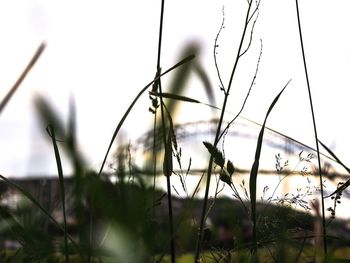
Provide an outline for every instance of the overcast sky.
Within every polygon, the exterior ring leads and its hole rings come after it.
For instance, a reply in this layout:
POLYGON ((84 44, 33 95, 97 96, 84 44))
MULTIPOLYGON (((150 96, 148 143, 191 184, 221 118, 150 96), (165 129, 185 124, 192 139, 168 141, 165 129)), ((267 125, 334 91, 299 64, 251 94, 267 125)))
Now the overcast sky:
MULTIPOLYGON (((92 167, 99 168, 116 124, 139 90, 154 77, 156 65, 160 1, 75 1, 13 0, 0 2, 0 99, 5 95, 42 41, 48 43, 45 52, 0 117, 0 173, 6 176, 14 176, 30 174, 50 174, 56 172, 53 152, 44 130, 38 128, 33 103, 34 94, 43 94, 61 115, 63 119, 67 119, 69 97, 74 95, 77 106, 78 134, 80 148, 90 161, 92 167)), ((295 0, 262 0, 259 18, 257 22, 250 51, 242 60, 233 84, 228 110, 234 113, 239 109, 253 75, 260 49, 260 38, 263 44, 262 57, 257 79, 242 116, 261 123, 271 102, 288 80, 293 79, 269 118, 268 126, 314 147, 313 132, 297 26, 295 0)), ((301 19, 310 81, 314 102, 319 138, 332 148, 345 163, 350 163, 349 143, 350 126, 347 117, 350 107, 348 96, 350 53, 350 39, 348 35, 350 2, 346 0, 310 0, 300 2, 301 19)), ((212 56, 214 40, 222 20, 222 9, 225 5, 225 27, 219 39, 218 58, 224 84, 227 85, 239 41, 247 5, 246 0, 230 1, 177 0, 165 2, 165 13, 162 56, 162 68, 166 69, 177 62, 182 49, 189 41, 200 44, 201 50, 196 58, 206 70, 216 91, 217 106, 221 107, 222 95, 219 89, 212 56)), ((148 111, 149 100, 146 93, 124 125, 124 138, 135 138, 150 128, 152 117, 148 111)), ((201 83, 194 76, 185 95, 207 102, 201 83)), ((184 116, 205 119, 207 110, 192 105, 188 114, 188 108, 184 108, 184 116)), ((164 78, 165 88, 170 76, 164 78)))

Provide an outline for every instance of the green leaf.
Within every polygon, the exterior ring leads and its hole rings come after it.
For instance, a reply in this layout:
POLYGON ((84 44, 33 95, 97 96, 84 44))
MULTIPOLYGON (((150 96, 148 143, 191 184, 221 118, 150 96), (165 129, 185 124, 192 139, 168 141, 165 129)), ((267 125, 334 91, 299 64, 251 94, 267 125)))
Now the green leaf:
POLYGON ((223 168, 225 161, 224 157, 223 156, 222 152, 212 145, 211 143, 204 141, 203 143, 213 158, 214 162, 222 168, 223 168))

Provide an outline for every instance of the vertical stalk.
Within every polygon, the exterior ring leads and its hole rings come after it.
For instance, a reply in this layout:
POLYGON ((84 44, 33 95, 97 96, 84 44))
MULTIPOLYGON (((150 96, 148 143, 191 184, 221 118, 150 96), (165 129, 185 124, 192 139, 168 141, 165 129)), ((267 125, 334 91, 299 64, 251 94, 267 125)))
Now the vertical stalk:
MULTIPOLYGON (((157 119, 156 121, 157 115, 157 109, 155 109, 154 117, 153 132, 153 154, 152 159, 153 157, 153 205, 155 202, 155 193, 156 183, 157 165, 157 160, 156 147, 157 125, 157 119)), ((154 216, 155 216, 154 212, 153 215, 154 216)))
POLYGON ((319 178, 320 182, 321 201, 322 207, 321 206, 322 212, 322 216, 323 238, 323 242, 324 256, 327 256, 327 247, 326 230, 325 209, 324 202, 323 181, 321 168, 320 155, 319 148, 317 131, 314 111, 311 93, 311 91, 308 74, 305 56, 304 46, 303 41, 301 28, 300 17, 299 11, 298 0, 296 0, 296 7, 298 26, 299 31, 300 41, 302 52, 303 61, 305 74, 306 79, 310 105, 312 116, 314 132, 316 147, 318 163, 319 178))
MULTIPOLYGON (((157 125, 157 109, 155 109, 154 116, 153 135, 153 157, 152 155, 153 161, 153 177, 152 202, 153 202, 152 207, 155 203, 155 198, 156 184, 157 166, 157 158, 156 147, 157 125)), ((156 216, 154 206, 152 210, 152 217, 155 221, 156 216)), ((153 259, 152 262, 154 262, 155 255, 152 255, 153 259)), ((157 239, 153 238, 152 241, 152 243, 157 239)))
MULTIPOLYGON (((170 242, 171 258, 171 263, 175 263, 175 247, 174 236, 173 217, 172 204, 170 175, 166 175, 167 183, 167 193, 168 205, 169 227, 170 242)), ((162 37, 163 27, 164 9, 164 5, 165 1, 163 0, 161 2, 160 24, 159 31, 158 51, 157 62, 157 72, 160 76, 161 70, 160 62, 161 52, 162 37)), ((158 80, 160 107, 161 111, 162 129, 162 133, 164 145, 164 150, 166 151, 167 144, 166 133, 166 127, 164 113, 164 108, 162 94, 162 90, 161 79, 158 80)), ((168 155, 164 154, 165 171, 168 171, 170 167, 169 168, 169 164, 168 155)))
MULTIPOLYGON (((219 141, 221 129, 222 124, 226 108, 229 93, 231 89, 233 78, 234 77, 239 60, 241 57, 242 48, 246 33, 249 22, 250 12, 253 0, 248 3, 249 4, 248 9, 246 15, 244 27, 241 38, 240 43, 235 60, 235 62, 231 74, 228 85, 227 90, 224 90, 224 99, 219 121, 218 124, 213 146, 216 147, 219 141)), ((207 178, 202 210, 198 235, 196 251, 195 258, 195 262, 199 262, 199 259, 202 246, 203 236, 203 232, 205 223, 206 213, 208 201, 209 194, 210 182, 212 172, 213 158, 211 154, 209 161, 207 173, 207 178)))

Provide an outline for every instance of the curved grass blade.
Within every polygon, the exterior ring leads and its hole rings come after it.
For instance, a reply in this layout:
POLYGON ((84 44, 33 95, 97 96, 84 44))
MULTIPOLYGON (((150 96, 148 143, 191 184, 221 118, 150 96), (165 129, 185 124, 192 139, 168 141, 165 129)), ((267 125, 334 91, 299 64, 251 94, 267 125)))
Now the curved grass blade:
POLYGON ((253 254, 255 254, 256 256, 257 250, 257 230, 256 225, 257 227, 256 210, 256 185, 259 166, 259 163, 262 146, 265 127, 266 122, 269 115, 273 108, 277 102, 280 96, 283 92, 290 82, 292 80, 289 80, 282 90, 280 92, 275 98, 269 108, 267 112, 261 129, 258 138, 255 156, 254 162, 251 169, 249 186, 251 203, 251 219, 253 223, 253 245, 254 243, 253 254))
MULTIPOLYGON (((172 79, 169 85, 169 89, 168 89, 171 94, 182 94, 186 86, 185 84, 187 83, 190 76, 193 63, 187 63, 187 64, 183 66, 177 70, 172 79)), ((199 45, 195 43, 191 43, 185 47, 180 55, 180 57, 186 57, 190 54, 197 54, 199 49, 199 45)), ((172 116, 174 116, 175 109, 177 108, 178 102, 176 101, 169 101, 167 104, 167 108, 172 116)), ((163 96, 163 91, 162 94, 163 96)))
MULTIPOLYGON (((188 87, 186 85, 192 73, 196 74, 203 85, 206 95, 208 99, 211 104, 215 104, 215 98, 213 89, 208 76, 199 61, 194 61, 193 63, 185 65, 178 70, 174 76, 169 86, 169 93, 162 93, 162 99, 164 94, 169 94, 173 100, 168 102, 167 107, 169 111, 172 116, 176 116, 176 112, 179 106, 179 101, 184 101, 196 103, 200 103, 197 100, 180 95, 176 94, 183 94, 188 87)), ((190 54, 194 54, 199 53, 200 47, 199 43, 190 43, 183 51, 180 57, 184 57, 190 54)))
POLYGON ((57 166, 59 178, 61 196, 62 204, 63 215, 64 225, 64 240, 65 254, 66 262, 69 262, 68 247, 68 239, 67 234, 68 236, 67 227, 66 213, 65 198, 65 192, 64 181, 62 165, 60 155, 57 144, 54 129, 52 125, 48 125, 47 130, 48 133, 52 140, 57 166))
POLYGON ((202 82, 204 86, 205 91, 208 99, 211 104, 215 105, 216 103, 215 94, 208 75, 205 71, 202 65, 198 62, 194 64, 194 71, 195 71, 202 82))
POLYGON ((9 91, 1 102, 0 105, 0 115, 1 113, 9 101, 14 94, 25 78, 30 71, 41 55, 44 50, 46 46, 45 42, 43 42, 38 48, 30 61, 20 76, 9 91))
POLYGON ((333 157, 335 161, 339 164, 350 174, 350 168, 349 168, 342 162, 340 160, 335 154, 332 150, 331 150, 323 143, 319 140, 318 141, 322 146, 323 147, 324 147, 327 152, 333 157))
POLYGON ((113 134, 109 145, 103 161, 99 172, 98 175, 100 176, 102 172, 109 153, 113 143, 119 131, 128 115, 138 100, 141 96, 155 81, 159 80, 161 76, 163 76, 178 67, 192 60, 196 56, 192 55, 189 55, 184 59, 179 62, 158 76, 152 81, 143 88, 137 95, 124 114, 122 118, 119 122, 113 134))
MULTIPOLYGON (((324 144, 319 140, 318 141, 326 150, 335 160, 338 163, 350 174, 350 168, 349 168, 342 162, 339 159, 332 150, 331 150, 324 144)), ((348 187, 349 187, 350 183, 350 179, 343 184, 335 191, 331 194, 325 197, 326 198, 330 197, 343 191, 348 187)))
POLYGON ((75 132, 74 128, 75 124, 72 124, 75 122, 74 117, 74 105, 72 101, 70 104, 70 116, 68 131, 68 134, 67 132, 63 123, 63 122, 59 116, 45 99, 38 94, 34 99, 35 105, 42 123, 47 127, 48 123, 55 127, 55 134, 57 139, 67 142, 63 144, 63 149, 69 157, 70 162, 71 161, 76 173, 77 173, 83 169, 83 167, 86 167, 86 160, 82 154, 76 149, 75 142, 75 132))

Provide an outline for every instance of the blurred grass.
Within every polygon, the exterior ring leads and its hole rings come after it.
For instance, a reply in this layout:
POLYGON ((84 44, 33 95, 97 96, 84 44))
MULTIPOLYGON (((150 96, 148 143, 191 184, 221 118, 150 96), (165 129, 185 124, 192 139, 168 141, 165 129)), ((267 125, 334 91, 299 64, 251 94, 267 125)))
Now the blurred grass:
MULTIPOLYGON (((209 198, 207 192, 204 200, 197 200, 194 193, 192 198, 182 199, 171 196, 171 186, 176 191, 169 178, 174 175, 173 162, 174 156, 181 168, 181 148, 178 148, 173 120, 182 102, 201 103, 194 98, 189 98, 183 95, 188 80, 192 72, 196 73, 202 83, 210 103, 215 104, 214 90, 204 69, 195 58, 200 46, 193 44, 184 48, 180 62, 161 73, 159 64, 156 77, 140 90, 125 112, 115 129, 103 160, 99 172, 88 169, 86 158, 77 150, 75 110, 74 101, 70 102, 70 116, 67 124, 62 120, 47 101, 41 96, 35 97, 35 105, 43 127, 47 128, 52 144, 58 171, 59 191, 58 200, 42 200, 22 186, 2 175, 0 177, 11 189, 15 189, 22 197, 12 208, 0 204, 0 231, 4 239, 17 242, 18 249, 1 250, 0 262, 149 262, 153 261, 174 262, 176 249, 177 262, 193 262, 198 255, 206 262, 244 262, 248 261, 279 262, 313 262, 319 255, 319 247, 310 244, 315 237, 315 228, 318 218, 293 210, 289 207, 268 205, 261 208, 256 195, 258 170, 265 126, 267 118, 284 89, 277 96, 268 109, 257 140, 256 153, 250 176, 250 200, 242 201, 239 207, 236 201, 217 198, 209 198), (165 111, 162 122, 155 120, 155 131, 162 126, 163 134, 155 134, 155 138, 160 137, 164 140, 163 173, 168 178, 168 192, 165 193, 148 184, 146 178, 133 168, 129 157, 123 155, 113 159, 113 164, 117 166, 115 174, 116 182, 110 180, 111 175, 103 172, 104 166, 117 136, 129 114, 139 99, 152 86, 159 86, 159 91, 151 89, 150 95, 161 99, 161 106, 165 111), (66 188, 60 150, 68 157, 74 169, 72 176, 73 187, 66 188), (173 80, 169 87, 169 92, 162 93, 160 78, 176 69, 173 80), (59 202, 63 219, 63 223, 54 216, 55 202, 59 202), (70 230, 66 219, 69 212, 73 217, 70 230), (168 208, 172 214, 168 225, 165 212, 168 208), (174 208, 165 206, 165 199, 174 203, 174 208), (244 206, 250 202, 250 219, 244 206), (205 224, 209 211, 212 215, 210 224, 205 224), (206 206, 207 201, 212 203, 208 211, 206 206), (169 99, 164 104, 162 98, 169 99), (173 255, 169 256, 169 246, 173 255), (71 206, 68 212, 68 201, 71 206), (261 215, 258 221, 257 212, 261 215)), ((234 172, 233 164, 229 161, 225 167, 224 151, 220 151, 217 147, 227 99, 230 91, 232 78, 239 59, 248 49, 241 52, 247 27, 258 7, 251 16, 249 10, 253 2, 248 2, 249 6, 246 23, 230 81, 227 89, 223 88, 225 98, 214 144, 204 143, 211 155, 208 171, 207 191, 208 191, 213 162, 222 170, 228 170, 231 177, 234 172)), ((336 259, 350 258, 349 240, 342 237, 337 232, 337 236, 328 236, 330 252, 326 262, 340 262, 336 259)), ((0 104, 0 114, 46 47, 42 43, 22 74, 0 104)), ((350 185, 348 181, 333 193, 338 195, 350 185)), ((330 155, 347 169, 327 146, 323 145, 330 155)), ((158 150, 154 146, 153 155, 157 159, 158 150)), ((181 183, 186 193, 185 179, 181 183)), ((224 179, 220 175, 217 184, 224 179)), ((232 184, 226 177, 225 183, 232 184)))

